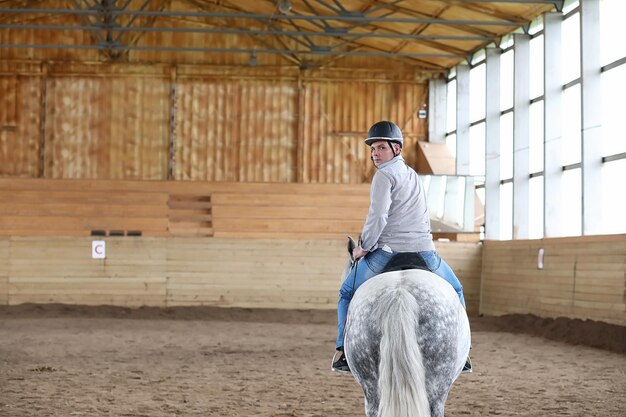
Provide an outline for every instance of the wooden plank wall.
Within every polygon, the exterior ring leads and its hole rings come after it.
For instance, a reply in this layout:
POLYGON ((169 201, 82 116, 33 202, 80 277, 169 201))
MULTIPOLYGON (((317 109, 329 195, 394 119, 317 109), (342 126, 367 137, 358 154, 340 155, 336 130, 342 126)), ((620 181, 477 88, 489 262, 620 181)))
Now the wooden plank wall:
POLYGON ((501 315, 514 313, 533 314, 544 317, 565 317, 597 320, 626 326, 626 235, 609 235, 584 237, 498 242, 500 241, 486 241, 483 250, 483 275, 482 280, 481 313, 489 315, 501 315), (537 269, 538 253, 540 248, 544 248, 544 269, 537 269))
POLYGON ((107 259, 97 260, 91 258, 91 239, 79 238, 16 238, 10 238, 10 272, 8 290, 9 304, 32 303, 53 303, 95 305, 113 305, 133 307, 144 305, 165 306, 166 282, 165 248, 161 241, 148 238, 107 238, 106 243, 107 259))
POLYGON ((0 179, 0 236, 90 236, 93 230, 104 231, 108 234, 139 232, 144 236, 207 236, 253 238, 330 239, 343 239, 348 234, 358 236, 369 205, 369 184, 316 184, 149 181, 56 180, 40 179, 0 179))
MULTIPOLYGON (((346 262, 345 247, 343 240, 187 238, 106 237, 107 257, 104 261, 91 259, 91 238, 29 237, 0 238, 0 303, 13 305, 23 303, 54 303, 134 307, 141 306, 212 306, 257 308, 336 309, 341 273, 346 262)), ((479 287, 480 273, 473 267, 481 262, 481 246, 474 244, 438 243, 437 247, 457 273, 465 288, 468 301, 468 310, 476 312, 479 306, 472 289, 479 287)))
POLYGON ((441 258, 445 260, 453 270, 463 286, 463 291, 466 302, 466 308, 469 314, 479 314, 479 312, 482 266, 482 253, 483 249, 482 244, 469 242, 445 242, 435 241, 436 249, 441 258))
POLYGON ((0 176, 60 179, 188 180, 197 181, 357 184, 366 182, 374 170, 364 138, 370 125, 381 119, 392 119, 403 128, 405 136, 404 158, 412 165, 417 165, 417 141, 427 138, 427 119, 418 119, 418 110, 427 104, 427 84, 408 73, 362 72, 357 80, 346 71, 292 70, 271 71, 261 68, 245 68, 235 71, 226 67, 90 63, 70 62, 17 62, 0 60, 0 176))
POLYGON ((336 307, 341 274, 347 258, 343 255, 344 245, 341 241, 319 241, 272 239, 187 239, 173 238, 168 241, 168 284, 167 305, 205 305, 246 307, 312 309, 328 309, 336 307))
POLYGON ((8 288, 9 276, 9 239, 6 237, 0 237, 0 306, 9 303, 8 295, 9 287, 8 288))

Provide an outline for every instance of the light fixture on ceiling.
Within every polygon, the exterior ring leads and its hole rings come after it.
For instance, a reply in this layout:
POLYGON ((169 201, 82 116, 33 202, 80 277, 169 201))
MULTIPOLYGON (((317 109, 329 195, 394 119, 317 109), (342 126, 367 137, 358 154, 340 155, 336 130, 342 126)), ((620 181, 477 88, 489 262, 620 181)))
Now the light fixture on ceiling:
POLYGON ((256 55, 254 51, 252 51, 250 56, 249 59, 248 64, 250 67, 254 67, 258 64, 256 55))
POLYGON ((292 7, 290 0, 278 0, 277 2, 278 10, 283 14, 287 14, 291 11, 292 7))

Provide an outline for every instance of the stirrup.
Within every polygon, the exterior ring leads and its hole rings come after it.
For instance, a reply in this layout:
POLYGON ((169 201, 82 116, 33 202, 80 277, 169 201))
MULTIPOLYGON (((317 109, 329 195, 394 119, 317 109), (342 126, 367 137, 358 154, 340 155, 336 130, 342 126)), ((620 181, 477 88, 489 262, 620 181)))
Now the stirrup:
POLYGON ((472 365, 470 357, 468 356, 461 372, 462 373, 472 373, 472 365))
POLYGON ((351 374, 351 371, 347 371, 339 369, 338 369, 333 366, 336 361, 338 352, 340 354, 346 354, 342 351, 340 351, 336 350, 331 361, 331 365, 330 368, 332 372, 335 372, 341 374, 351 374))

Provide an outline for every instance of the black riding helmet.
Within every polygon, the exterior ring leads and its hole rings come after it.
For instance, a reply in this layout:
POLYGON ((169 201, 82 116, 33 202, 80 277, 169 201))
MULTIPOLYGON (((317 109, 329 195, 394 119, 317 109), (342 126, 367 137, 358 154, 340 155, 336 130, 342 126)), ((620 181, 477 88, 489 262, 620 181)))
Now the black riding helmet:
POLYGON ((395 123, 388 121, 381 121, 376 123, 369 129, 367 137, 365 140, 365 144, 369 146, 373 143, 377 141, 385 140, 385 141, 398 143, 402 148, 403 144, 403 137, 402 133, 400 129, 395 123))

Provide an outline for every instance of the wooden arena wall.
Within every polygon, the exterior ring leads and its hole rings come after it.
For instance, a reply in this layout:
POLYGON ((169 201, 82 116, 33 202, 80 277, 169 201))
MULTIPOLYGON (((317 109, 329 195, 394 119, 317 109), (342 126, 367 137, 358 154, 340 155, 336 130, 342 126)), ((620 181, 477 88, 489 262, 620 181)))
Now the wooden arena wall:
POLYGON ((579 237, 512 241, 488 241, 484 243, 482 270, 482 288, 480 300, 480 312, 487 315, 524 314, 528 313, 543 317, 564 317, 597 320, 626 326, 626 235, 608 235, 579 237), (540 248, 544 251, 543 268, 538 270, 538 259, 540 248))
MULTIPOLYGON (((342 184, 222 183, 167 181, 115 181, 16 179, 0 179, 0 303, 16 304, 29 302, 137 306, 207 305, 272 308, 335 308, 341 272, 346 259, 344 245, 346 235, 358 236, 369 202, 369 186, 342 184), (91 259, 91 241, 103 239, 107 244, 107 260, 91 259), (103 236, 91 236, 92 231, 102 232, 103 236)), ((470 311, 478 312, 481 263, 481 245, 475 243, 437 242, 437 248, 462 281, 470 311)))
MULTIPOLYGON (((168 181, 119 181, 16 179, 0 178, 0 303, 53 302, 125 305, 211 305, 295 308, 334 308, 344 256, 343 244, 346 234, 357 236, 369 203, 368 184, 311 184, 168 181), (104 261, 91 260, 90 245, 93 239, 107 240, 109 257, 104 261), (90 236, 93 231, 100 231, 105 236, 90 236)), ((463 284, 469 311, 492 315, 532 313, 544 317, 565 317, 597 320, 626 325, 626 235, 618 235, 522 241, 488 241, 484 243, 436 242, 438 251, 453 268, 463 284), (544 248, 544 269, 537 269, 538 249, 544 248)))
MULTIPOLYGON (((205 238, 129 237, 105 237, 107 258, 103 260, 91 259, 91 242, 96 238, 78 237, 1 237, 0 242, 0 303, 11 305, 25 303, 54 303, 92 305, 112 305, 128 307, 147 306, 208 306, 299 309, 336 309, 341 274, 346 261, 344 241, 338 240, 205 238)), ((437 243, 437 248, 463 282, 469 311, 477 314, 480 277, 481 246, 471 243, 437 243)))
POLYGON ((338 70, 310 70, 189 65, 70 62, 0 61, 0 176, 57 179, 141 180, 183 180, 223 182, 363 183, 372 175, 374 168, 363 140, 370 125, 381 118, 396 121, 403 129, 405 137, 405 160, 417 165, 417 141, 427 138, 427 119, 418 117, 418 110, 426 107, 428 84, 411 74, 371 70, 355 73, 338 70))

